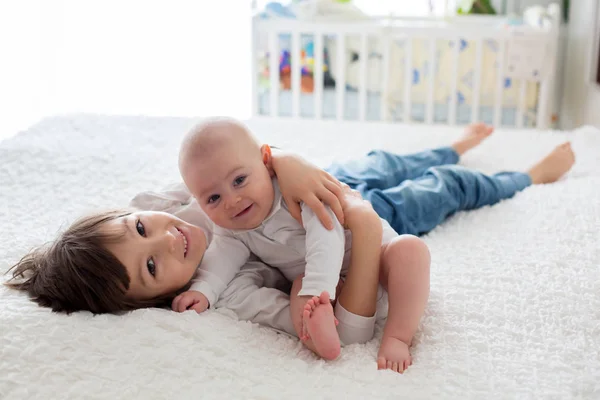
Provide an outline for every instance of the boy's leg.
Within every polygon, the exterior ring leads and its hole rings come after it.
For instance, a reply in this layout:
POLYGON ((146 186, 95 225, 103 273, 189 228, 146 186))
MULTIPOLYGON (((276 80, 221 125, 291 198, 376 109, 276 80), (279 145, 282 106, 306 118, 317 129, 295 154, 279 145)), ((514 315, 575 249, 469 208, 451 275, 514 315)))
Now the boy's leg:
POLYGON ((426 170, 432 167, 458 163, 460 156, 480 143, 492 133, 493 128, 484 124, 470 124, 465 130, 465 135, 450 146, 420 152, 406 155, 400 155, 380 150, 371 151, 367 156, 361 159, 342 164, 334 164, 326 169, 329 173, 359 192, 364 195, 368 191, 374 189, 382 190, 397 186, 403 181, 416 178, 424 174, 426 170))
POLYGON ((450 164, 456 164, 459 159, 458 154, 449 146, 407 155, 400 155, 380 150, 374 150, 368 153, 365 157, 342 164, 333 164, 325 170, 342 182, 347 184, 353 189, 358 191, 363 195, 370 190, 375 189, 383 190, 392 187, 398 186, 401 182, 421 176, 429 167, 450 164))
POLYGON ((374 189, 365 194, 365 198, 371 202, 375 210, 382 218, 386 219, 398 234, 407 234, 420 235, 428 232, 454 213, 463 210, 470 210, 497 203, 501 200, 512 197, 516 193, 531 185, 532 181, 528 174, 516 172, 504 172, 490 176, 459 166, 443 166, 431 168, 422 176, 414 180, 406 181, 396 187, 384 190, 374 189))

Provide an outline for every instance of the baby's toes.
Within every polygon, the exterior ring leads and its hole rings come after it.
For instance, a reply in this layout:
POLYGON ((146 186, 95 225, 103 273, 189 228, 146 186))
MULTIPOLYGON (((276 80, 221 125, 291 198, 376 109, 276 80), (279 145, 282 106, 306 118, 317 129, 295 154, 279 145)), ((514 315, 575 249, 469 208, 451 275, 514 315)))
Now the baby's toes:
POLYGON ((305 309, 302 314, 304 321, 306 321, 310 319, 311 314, 311 310, 309 309, 305 309))

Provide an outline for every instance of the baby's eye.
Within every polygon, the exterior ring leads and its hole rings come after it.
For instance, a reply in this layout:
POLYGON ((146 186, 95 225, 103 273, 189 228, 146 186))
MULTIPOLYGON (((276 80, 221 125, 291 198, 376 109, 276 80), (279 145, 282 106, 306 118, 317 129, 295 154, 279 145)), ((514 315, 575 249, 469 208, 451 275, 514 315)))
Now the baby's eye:
POLYGON ((140 236, 145 236, 145 230, 144 226, 139 219, 138 219, 136 223, 136 229, 140 236))
POLYGON ((241 177, 237 177, 234 181, 234 186, 240 185, 241 184, 245 181, 246 177, 247 176, 239 176, 241 177))
POLYGON ((154 277, 156 272, 156 267, 153 259, 151 257, 147 262, 147 268, 149 273, 154 277))
POLYGON ((213 203, 219 200, 220 196, 218 195, 213 195, 209 197, 208 201, 209 205, 211 203, 213 203))

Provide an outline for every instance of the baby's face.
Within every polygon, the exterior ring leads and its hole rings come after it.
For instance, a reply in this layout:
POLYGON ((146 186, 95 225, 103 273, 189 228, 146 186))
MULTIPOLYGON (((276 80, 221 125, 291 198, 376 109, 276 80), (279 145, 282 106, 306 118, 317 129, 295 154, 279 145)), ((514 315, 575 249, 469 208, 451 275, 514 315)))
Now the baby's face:
POLYGON ((261 149, 255 148, 250 149, 241 142, 218 146, 213 152, 199 160, 194 160, 187 170, 186 183, 201 207, 211 220, 217 225, 226 229, 239 230, 246 230, 255 228, 261 224, 271 211, 274 199, 274 191, 270 173, 263 161, 261 149))

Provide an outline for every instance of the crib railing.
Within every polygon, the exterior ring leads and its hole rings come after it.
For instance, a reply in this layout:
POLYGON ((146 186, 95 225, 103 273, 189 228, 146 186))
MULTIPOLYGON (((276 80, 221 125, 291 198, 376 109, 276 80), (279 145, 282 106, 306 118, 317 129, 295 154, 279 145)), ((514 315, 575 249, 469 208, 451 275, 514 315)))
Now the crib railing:
POLYGON ((434 121, 434 105, 436 47, 438 39, 453 42, 450 92, 444 124, 457 125, 457 90, 459 59, 459 44, 462 39, 475 43, 475 60, 473 79, 473 96, 471 102, 470 121, 479 121, 483 54, 482 49, 485 40, 495 40, 498 45, 498 70, 496 78, 492 123, 497 126, 501 125, 503 102, 503 92, 506 76, 505 66, 507 47, 521 35, 545 45, 551 46, 547 62, 549 66, 547 73, 521 80, 514 127, 524 127, 527 114, 527 127, 547 128, 550 124, 554 90, 558 28, 547 31, 532 29, 521 29, 515 35, 515 30, 486 28, 485 19, 478 18, 474 23, 455 24, 446 22, 400 21, 392 19, 379 24, 371 21, 343 22, 334 21, 320 22, 309 22, 279 19, 261 19, 256 17, 253 22, 252 55, 252 96, 253 112, 254 116, 281 117, 279 110, 280 91, 279 40, 281 34, 291 38, 290 62, 291 118, 312 118, 316 120, 323 119, 323 100, 324 90, 323 59, 324 37, 334 38, 336 46, 335 97, 335 119, 345 120, 346 69, 347 65, 346 39, 359 37, 360 48, 358 52, 359 78, 357 90, 358 104, 357 121, 367 121, 367 86, 368 38, 377 38, 382 43, 379 109, 379 122, 416 123, 412 115, 413 98, 412 93, 413 43, 417 40, 428 40, 429 63, 428 68, 428 84, 423 122, 429 125, 440 121, 434 121), (314 41, 313 88, 313 111, 310 117, 301 114, 301 35, 311 35, 314 41), (402 118, 391 118, 389 83, 398 71, 391 70, 389 59, 392 40, 404 41, 404 68, 402 101, 396 101, 402 105, 402 118), (269 83, 267 91, 269 99, 269 110, 266 115, 259 107, 258 64, 258 53, 265 50, 265 37, 268 56, 269 83), (533 112, 526 107, 527 84, 532 81, 537 87, 537 109, 533 112))

